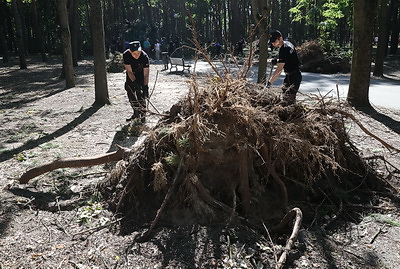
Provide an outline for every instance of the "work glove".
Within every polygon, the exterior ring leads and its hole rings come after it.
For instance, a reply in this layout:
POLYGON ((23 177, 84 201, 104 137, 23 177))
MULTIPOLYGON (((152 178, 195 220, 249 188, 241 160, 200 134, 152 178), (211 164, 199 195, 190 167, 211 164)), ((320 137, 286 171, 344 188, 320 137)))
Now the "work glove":
POLYGON ((277 58, 276 60, 275 58, 271 60, 272 65, 276 65, 277 63, 277 58))
POLYGON ((144 85, 143 87, 142 85, 142 89, 144 97, 147 98, 149 97, 149 89, 148 85, 144 85))
POLYGON ((266 88, 270 88, 271 87, 271 83, 272 82, 268 81, 266 87, 266 88))

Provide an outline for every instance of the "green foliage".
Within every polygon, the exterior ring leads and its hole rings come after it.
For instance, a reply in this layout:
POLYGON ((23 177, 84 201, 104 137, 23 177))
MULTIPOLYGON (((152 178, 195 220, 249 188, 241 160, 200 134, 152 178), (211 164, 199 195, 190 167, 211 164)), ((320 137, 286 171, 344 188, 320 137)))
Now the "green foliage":
POLYGON ((328 51, 333 49, 335 45, 335 42, 329 42, 329 40, 333 40, 332 33, 338 33, 339 21, 347 17, 350 17, 346 23, 351 25, 351 18, 352 14, 351 3, 349 0, 327 0, 319 1, 317 5, 315 1, 307 0, 297 0, 296 5, 289 10, 292 16, 292 21, 297 22, 301 22, 308 26, 313 27, 318 32, 318 36, 321 42, 328 51))
POLYGON ((189 137, 185 137, 183 136, 179 139, 178 140, 178 144, 180 148, 186 148, 190 146, 190 144, 189 137))
POLYGON ((167 163, 168 164, 172 166, 177 166, 179 162, 178 155, 174 154, 173 152, 169 152, 167 156, 166 155, 165 160, 167 163))
POLYGON ((21 152, 19 153, 14 155, 14 156, 18 162, 22 162, 27 161, 27 160, 36 156, 36 154, 31 152, 21 152))
POLYGON ((101 216, 104 211, 101 203, 97 201, 99 197, 92 197, 92 199, 88 201, 86 205, 79 208, 78 209, 77 216, 78 222, 82 224, 91 226, 93 225, 100 226, 109 223, 109 218, 102 216, 101 216))
POLYGON ((168 127, 164 127, 160 129, 157 133, 157 138, 160 139, 170 134, 170 129, 168 127))
POLYGON ((377 213, 375 214, 371 214, 371 218, 380 223, 387 224, 393 226, 400 227, 400 222, 393 220, 390 215, 385 215, 377 213))

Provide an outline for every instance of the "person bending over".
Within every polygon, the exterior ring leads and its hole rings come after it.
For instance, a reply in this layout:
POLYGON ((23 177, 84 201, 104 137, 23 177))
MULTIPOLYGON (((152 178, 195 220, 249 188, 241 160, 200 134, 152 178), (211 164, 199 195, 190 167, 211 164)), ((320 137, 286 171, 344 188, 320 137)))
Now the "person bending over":
POLYGON ((283 70, 286 75, 282 87, 282 99, 281 104, 284 106, 294 104, 296 99, 296 95, 300 86, 302 79, 302 75, 299 66, 300 64, 295 47, 292 43, 288 41, 284 41, 281 32, 277 30, 271 32, 269 39, 269 44, 279 49, 279 53, 278 58, 276 61, 277 67, 275 71, 267 83, 267 87, 270 87, 274 82, 280 75, 283 70))
POLYGON ((131 106, 133 110, 133 115, 125 120, 129 121, 139 118, 143 123, 145 120, 145 114, 146 104, 145 100, 149 95, 149 90, 148 86, 149 80, 149 57, 142 49, 139 41, 134 41, 129 43, 129 48, 123 52, 123 59, 124 65, 126 72, 126 76, 125 89, 127 93, 131 106))

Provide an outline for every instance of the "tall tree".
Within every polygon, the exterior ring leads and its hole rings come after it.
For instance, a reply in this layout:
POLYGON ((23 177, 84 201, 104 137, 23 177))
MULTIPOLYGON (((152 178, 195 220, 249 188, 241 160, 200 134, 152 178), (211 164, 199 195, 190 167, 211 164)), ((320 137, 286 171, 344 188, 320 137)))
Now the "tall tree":
POLYGON ((80 59, 80 56, 78 42, 78 34, 79 30, 80 20, 78 9, 78 0, 71 0, 70 2, 69 11, 70 17, 69 15, 70 20, 69 20, 71 36, 72 56, 73 61, 73 65, 74 67, 78 66, 78 59, 80 59))
POLYGON ((391 3, 391 12, 392 10, 391 19, 391 37, 389 54, 396 54, 398 49, 399 27, 399 0, 392 0, 391 3))
POLYGON ((389 26, 389 11, 390 13, 389 6, 389 0, 379 0, 380 4, 378 22, 378 40, 375 64, 373 75, 379 77, 383 76, 383 71, 384 59, 387 53, 388 44, 389 26))
POLYGON ((65 77, 66 81, 66 89, 71 88, 75 86, 74 75, 73 63, 72 58, 72 54, 71 37, 69 28, 68 19, 67 4, 68 0, 58 0, 57 7, 60 22, 61 38, 61 46, 63 62, 63 70, 62 72, 65 77))
POLYGON ((7 63, 9 61, 7 44, 6 39, 6 17, 5 10, 7 7, 6 2, 4 1, 0 1, 0 43, 1 53, 3 57, 3 63, 7 63))
POLYGON ((353 54, 349 87, 347 98, 348 103, 355 107, 370 107, 369 96, 370 74, 371 70, 372 48, 373 32, 375 13, 377 6, 378 0, 353 0, 353 20, 354 24, 353 37, 353 54))
POLYGON ((94 64, 95 92, 95 104, 102 105, 106 104, 110 104, 108 91, 106 67, 105 48, 104 26, 103 17, 103 13, 102 4, 101 0, 89 0, 90 10, 90 15, 92 30, 92 39, 94 59, 94 64))
POLYGON ((239 30, 240 28, 240 16, 238 6, 238 0, 230 0, 230 8, 231 12, 230 25, 230 29, 232 29, 230 32, 230 41, 234 44, 235 44, 240 40, 241 36, 241 34, 239 30))
POLYGON ((17 3, 17 0, 12 0, 12 2, 14 17, 15 22, 16 32, 18 47, 18 53, 19 57, 20 69, 27 69, 27 66, 25 54, 25 50, 23 38, 22 27, 19 11, 17 3))
POLYGON ((259 36, 259 61, 258 74, 257 83, 266 83, 266 76, 268 53, 268 34, 267 36, 268 21, 267 19, 270 14, 271 8, 271 0, 252 0, 252 8, 254 19, 257 22, 256 27, 258 28, 259 36))
POLYGON ((47 57, 45 52, 44 39, 43 41, 42 31, 40 27, 40 23, 39 22, 37 9, 36 0, 32 0, 32 7, 33 17, 34 29, 36 37, 37 42, 40 47, 41 57, 42 57, 42 61, 45 62, 47 61, 47 57))

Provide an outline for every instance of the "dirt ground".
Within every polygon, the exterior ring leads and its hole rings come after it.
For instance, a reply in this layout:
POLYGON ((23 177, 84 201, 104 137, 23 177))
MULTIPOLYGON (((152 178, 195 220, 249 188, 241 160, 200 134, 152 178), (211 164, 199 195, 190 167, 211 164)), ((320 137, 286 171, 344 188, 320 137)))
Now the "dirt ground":
MULTIPOLYGON (((200 226, 156 227, 156 233, 149 242, 139 243, 134 238, 148 229, 132 222, 134 232, 129 234, 119 234, 119 217, 110 212, 96 189, 96 184, 106 176, 113 164, 82 168, 71 168, 59 169, 33 179, 26 185, 18 184, 16 180, 27 170, 58 158, 92 156, 116 150, 116 145, 134 148, 147 136, 160 117, 155 115, 148 115, 146 125, 131 126, 124 120, 132 113, 123 87, 125 75, 121 73, 108 73, 109 94, 112 105, 100 107, 92 106, 94 99, 93 66, 90 60, 80 61, 76 71, 76 87, 66 90, 64 82, 58 78, 62 67, 58 58, 51 56, 48 63, 40 63, 37 58, 28 58, 28 70, 19 70, 17 60, 0 66, 0 125, 0 268, 274 268, 288 235, 270 235, 241 223, 227 227, 222 225, 200 226)), ((291 201, 292 205, 302 208, 306 216, 297 242, 289 257, 287 268, 400 268, 400 214, 398 197, 377 193, 371 201, 348 205, 331 205, 329 210, 321 205, 308 204, 303 201, 291 201)), ((366 135, 355 123, 349 121, 347 125, 352 138, 361 153, 393 188, 392 193, 398 192, 400 184, 400 154, 388 150, 370 136, 366 135)), ((154 91, 150 102, 162 113, 167 112, 172 105, 188 92, 188 74, 172 73, 164 70, 161 62, 153 62, 151 66, 150 91, 154 91)), ((354 112, 356 116, 370 132, 399 149, 400 112, 377 107, 374 111, 354 112)), ((386 63, 393 79, 400 78, 398 58, 386 63)))

